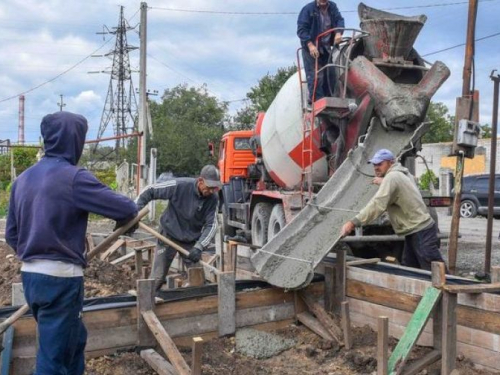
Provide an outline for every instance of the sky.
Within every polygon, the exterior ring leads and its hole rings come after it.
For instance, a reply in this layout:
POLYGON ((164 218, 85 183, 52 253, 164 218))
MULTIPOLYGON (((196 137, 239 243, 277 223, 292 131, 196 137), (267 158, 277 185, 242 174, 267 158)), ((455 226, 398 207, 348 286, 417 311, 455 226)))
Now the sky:
MULTIPOLYGON (((82 114, 90 121, 87 139, 96 139, 109 84, 110 74, 89 74, 90 71, 104 71, 112 66, 110 58, 89 56, 106 54, 114 48, 113 35, 100 35, 106 25, 110 29, 118 24, 120 6, 124 6, 124 14, 130 25, 138 27, 127 34, 129 46, 139 46, 140 1, 131 0, 11 0, 0 2, 0 140, 10 139, 17 143, 18 129, 19 94, 25 92, 25 138, 27 143, 38 143, 40 121, 44 115, 58 111, 58 103, 62 94, 66 110, 82 114)), ((161 93, 152 100, 159 100, 164 90, 182 84, 198 87, 206 83, 209 93, 221 100, 229 101, 232 115, 245 104, 246 93, 267 73, 274 74, 278 68, 294 64, 299 43, 296 33, 297 14, 308 1, 296 0, 279 1, 275 0, 149 0, 148 5, 148 37, 147 88, 161 93)), ((439 60, 447 64, 453 74, 432 100, 445 103, 453 114, 457 97, 461 95, 464 46, 435 54, 433 52, 465 43, 468 5, 465 0, 367 0, 366 4, 380 9, 403 8, 392 12, 410 16, 427 14, 428 20, 415 44, 416 50, 430 62, 439 60)), ((500 0, 480 0, 476 33, 476 39, 499 33, 499 35, 477 43, 475 61, 476 75, 475 84, 480 93, 480 123, 491 124, 493 97, 493 84, 489 76, 493 69, 500 69, 500 26, 498 19, 500 0)), ((345 19, 346 27, 358 28, 357 2, 338 0, 337 4, 345 19)), ((132 70, 139 71, 139 50, 129 52, 132 70)), ((133 73, 134 87, 139 85, 139 73, 133 73)), ((104 135, 113 135, 110 128, 104 135)))

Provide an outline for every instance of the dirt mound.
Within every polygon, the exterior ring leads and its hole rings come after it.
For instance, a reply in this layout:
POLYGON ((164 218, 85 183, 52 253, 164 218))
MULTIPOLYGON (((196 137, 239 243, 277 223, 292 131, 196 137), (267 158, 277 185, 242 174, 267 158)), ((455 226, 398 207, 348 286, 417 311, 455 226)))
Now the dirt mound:
POLYGON ((88 360, 86 364, 86 374, 91 375, 114 375, 118 374, 123 375, 154 375, 158 374, 136 353, 123 353, 110 356, 99 357, 99 358, 88 360))
MULTIPOLYGON (((85 298, 91 297, 115 295, 124 293, 131 289, 135 286, 136 278, 131 266, 133 261, 116 266, 95 258, 89 264, 84 272, 85 276, 85 298)), ((11 249, 5 243, 0 243, 0 281, 0 307, 11 305, 11 284, 21 282, 21 277, 20 270, 21 264, 11 249)))

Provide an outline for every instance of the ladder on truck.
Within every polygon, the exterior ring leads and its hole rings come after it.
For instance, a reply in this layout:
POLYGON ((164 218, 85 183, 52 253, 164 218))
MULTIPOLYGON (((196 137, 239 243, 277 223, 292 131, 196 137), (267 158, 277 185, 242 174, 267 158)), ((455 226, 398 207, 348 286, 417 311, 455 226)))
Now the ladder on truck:
POLYGON ((298 75, 300 84, 302 109, 303 114, 302 119, 302 135, 301 182, 300 186, 302 203, 303 208, 312 197, 314 191, 313 180, 314 148, 315 137, 314 130, 318 127, 317 118, 328 112, 334 112, 340 110, 344 111, 349 110, 349 104, 346 98, 347 90, 347 74, 344 75, 344 80, 341 91, 340 98, 325 98, 326 103, 319 104, 316 100, 316 96, 319 74, 324 70, 331 68, 339 68, 346 74, 349 67, 349 57, 355 43, 359 39, 369 35, 367 33, 357 29, 343 28, 332 28, 318 35, 316 39, 316 47, 318 48, 320 40, 325 36, 333 34, 339 31, 343 32, 348 31, 352 33, 351 37, 344 38, 349 44, 345 54, 345 64, 341 65, 332 62, 320 68, 317 57, 315 63, 315 68, 314 87, 312 95, 311 105, 308 104, 307 85, 307 79, 303 78, 300 56, 303 48, 297 49, 297 57, 298 75))

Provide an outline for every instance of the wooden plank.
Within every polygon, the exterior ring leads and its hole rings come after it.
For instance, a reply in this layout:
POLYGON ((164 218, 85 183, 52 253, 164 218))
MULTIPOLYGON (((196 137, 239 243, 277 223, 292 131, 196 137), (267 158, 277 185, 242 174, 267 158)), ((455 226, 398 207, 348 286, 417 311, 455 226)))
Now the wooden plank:
POLYGON ((441 373, 444 375, 448 375, 456 368, 457 346, 457 295, 445 292, 443 295, 442 306, 442 362, 441 373))
POLYGON ((188 285, 191 286, 200 286, 204 285, 205 279, 204 271, 203 267, 192 267, 188 269, 188 285))
POLYGON ((136 252, 132 251, 123 256, 114 260, 110 262, 111 264, 116 265, 134 257, 136 252))
POLYGON ((194 337, 193 339, 192 350, 192 360, 191 365, 192 371, 192 375, 201 375, 201 365, 202 355, 203 339, 200 337, 194 337))
POLYGON ((350 313, 349 310, 349 303, 348 301, 344 301, 341 305, 341 310, 342 328, 344 340, 344 342, 346 349, 350 350, 352 348, 353 344, 353 339, 351 333, 350 313))
POLYGON ((235 273, 231 271, 229 272, 224 272, 219 274, 218 289, 218 318, 219 336, 233 335, 236 331, 236 304, 235 281, 235 273))
POLYGON ((441 288, 445 286, 446 282, 445 268, 445 264, 442 262, 433 262, 431 263, 432 273, 432 277, 431 275, 432 282, 432 286, 435 288, 441 288))
POLYGON ((154 338, 147 326, 147 324, 143 318, 142 313, 148 311, 152 311, 155 304, 154 300, 155 296, 155 279, 150 279, 148 280, 137 280, 137 345, 140 347, 152 346, 155 342, 154 338))
POLYGON ((326 340, 333 341, 334 339, 324 328, 317 319, 315 319, 309 312, 305 311, 297 315, 297 320, 319 336, 326 340))
POLYGON ((335 290, 336 270, 334 266, 326 264, 324 267, 324 279, 325 277, 324 286, 325 284, 324 291, 324 298, 325 310, 331 313, 335 312, 334 311, 334 296, 335 290))
POLYGON ((143 358, 152 368, 155 371, 160 375, 177 375, 177 373, 172 365, 167 361, 153 349, 149 349, 147 350, 142 350, 140 353, 141 358, 143 358))
POLYGON ((336 259, 336 270, 335 277, 336 275, 335 286, 335 291, 334 310, 336 313, 340 313, 341 303, 346 300, 346 257, 345 250, 340 249, 336 251, 337 258, 336 259))
POLYGON ((430 287, 425 293, 417 307, 411 319, 408 323, 407 327, 404 333, 393 352, 389 360, 388 369, 390 374, 395 373, 400 374, 407 360, 412 349, 416 343, 424 328, 430 316, 442 293, 439 289, 430 287))
POLYGON ((446 285, 444 288, 447 292, 456 294, 461 293, 476 294, 481 293, 496 292, 500 292, 500 283, 496 283, 494 284, 488 284, 466 285, 446 285))
POLYGON ((389 318, 381 315, 378 319, 377 344, 377 375, 388 375, 388 352, 389 330, 389 318))
POLYGON ((408 365, 404 371, 404 375, 415 375, 422 371, 426 367, 427 367, 441 359, 441 352, 437 350, 433 350, 433 351, 427 354, 420 359, 415 361, 408 365))
POLYGON ((327 331, 337 342, 342 343, 342 331, 319 303, 315 301, 312 297, 301 291, 300 295, 306 304, 311 313, 313 313, 315 316, 324 327, 327 331))
POLYGON ((167 356, 170 362, 180 375, 190 375, 191 371, 181 354, 172 340, 153 311, 149 310, 150 311, 142 311, 141 313, 144 320, 154 335, 159 344, 167 356))
POLYGON ((123 239, 118 239, 115 243, 110 246, 107 250, 100 255, 100 259, 103 260, 107 260, 113 253, 126 244, 126 241, 123 239))
MULTIPOLYGON (((401 292, 395 292, 394 290, 371 285, 363 282, 349 280, 348 285, 348 296, 354 298, 384 306, 404 311, 411 312, 416 308, 421 297, 413 294, 401 292)), ((457 318, 458 324, 467 327, 496 334, 500 334, 500 326, 498 323, 498 313, 461 305, 457 306, 457 318)))
POLYGON ((346 266, 349 267, 353 267, 363 265, 371 264, 375 264, 381 262, 381 259, 379 258, 371 258, 369 259, 362 259, 351 261, 346 262, 346 266))

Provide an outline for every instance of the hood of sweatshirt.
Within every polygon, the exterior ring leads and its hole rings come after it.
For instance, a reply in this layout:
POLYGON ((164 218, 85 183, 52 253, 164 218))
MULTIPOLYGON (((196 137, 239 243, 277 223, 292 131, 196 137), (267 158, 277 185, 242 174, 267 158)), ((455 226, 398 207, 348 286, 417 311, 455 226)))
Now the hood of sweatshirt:
POLYGON ((403 167, 400 163, 396 163, 388 170, 387 174, 393 172, 400 172, 405 174, 413 179, 413 176, 406 167, 403 167))
POLYGON ((85 138, 88 128, 87 122, 86 118, 80 115, 62 111, 47 115, 42 119, 41 126, 41 131, 44 141, 45 156, 63 158, 73 165, 77 164, 82 154, 84 146, 85 138))

